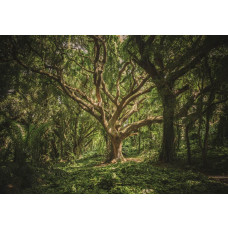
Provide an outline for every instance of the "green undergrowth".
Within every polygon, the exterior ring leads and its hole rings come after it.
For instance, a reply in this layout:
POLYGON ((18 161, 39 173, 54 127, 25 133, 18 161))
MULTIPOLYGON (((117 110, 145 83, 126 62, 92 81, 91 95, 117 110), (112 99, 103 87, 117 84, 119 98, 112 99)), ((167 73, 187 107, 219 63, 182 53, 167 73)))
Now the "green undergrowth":
MULTIPOLYGON (((223 175, 227 176, 228 174, 228 148, 226 147, 215 147, 217 148, 212 148, 208 151, 207 158, 207 167, 202 166, 202 156, 201 152, 197 149, 196 150, 192 150, 192 162, 191 167, 192 169, 200 171, 209 175, 223 175)), ((186 164, 187 158, 186 151, 180 151, 182 152, 178 152, 178 160, 180 166, 180 163, 186 164)))
POLYGON ((65 163, 59 163, 48 167, 36 168, 34 176, 35 180, 33 184, 29 188, 25 188, 21 193, 65 193, 92 194, 101 193, 105 194, 109 193, 114 194, 138 194, 142 193, 146 194, 163 193, 169 194, 170 193, 228 193, 228 185, 219 181, 211 180, 206 176, 201 173, 184 168, 179 168, 173 165, 166 165, 143 161, 142 162, 128 161, 123 163, 119 163, 106 165, 101 165, 102 157, 92 153, 88 153, 87 155, 77 161, 73 164, 65 163))

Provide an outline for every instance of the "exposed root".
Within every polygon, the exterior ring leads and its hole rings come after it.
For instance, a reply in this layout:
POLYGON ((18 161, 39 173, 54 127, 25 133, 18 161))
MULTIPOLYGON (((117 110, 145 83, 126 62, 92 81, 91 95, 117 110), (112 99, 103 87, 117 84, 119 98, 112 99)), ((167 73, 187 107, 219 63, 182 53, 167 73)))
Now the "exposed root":
POLYGON ((120 157, 122 158, 112 159, 110 163, 113 164, 120 162, 126 162, 127 161, 124 157, 120 157))
POLYGON ((133 161, 137 163, 143 162, 144 159, 142 158, 127 158, 126 161, 133 161))
POLYGON ((124 162, 128 162, 132 161, 138 163, 143 162, 144 159, 142 158, 126 158, 122 157, 121 159, 114 159, 107 161, 104 162, 96 166, 97 167, 104 167, 111 164, 115 164, 119 162, 124 163, 124 162))

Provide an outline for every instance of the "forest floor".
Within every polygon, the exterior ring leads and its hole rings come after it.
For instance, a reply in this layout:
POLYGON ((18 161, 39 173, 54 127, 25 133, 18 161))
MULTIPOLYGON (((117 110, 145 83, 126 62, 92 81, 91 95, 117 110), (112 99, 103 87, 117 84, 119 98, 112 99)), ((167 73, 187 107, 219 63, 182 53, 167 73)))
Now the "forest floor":
MULTIPOLYGON (((3 187, 1 193, 50 193, 54 194, 65 193, 91 194, 102 193, 106 194, 110 193, 115 194, 143 194, 164 193, 168 194, 173 193, 177 194, 180 193, 186 194, 187 193, 228 193, 227 175, 216 175, 204 174, 187 166, 161 164, 144 160, 142 157, 128 158, 126 162, 113 164, 102 164, 103 157, 91 152, 86 154, 80 159, 73 164, 61 162, 51 165, 46 165, 42 167, 29 167, 20 170, 22 178, 12 178, 10 183, 10 177, 3 187)), ((2 166, 1 169, 5 170, 2 166)))

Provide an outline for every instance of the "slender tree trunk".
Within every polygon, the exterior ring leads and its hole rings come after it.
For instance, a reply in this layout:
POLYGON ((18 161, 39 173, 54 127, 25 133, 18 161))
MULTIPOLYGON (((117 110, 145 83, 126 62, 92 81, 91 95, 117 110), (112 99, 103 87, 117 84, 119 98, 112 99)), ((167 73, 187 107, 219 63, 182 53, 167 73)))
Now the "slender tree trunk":
POLYGON ((148 129, 150 133, 149 147, 150 150, 154 149, 153 148, 153 135, 151 126, 148 126, 148 129))
MULTIPOLYGON (((203 108, 203 96, 201 96, 199 101, 198 110, 200 116, 199 121, 197 135, 198 133, 198 143, 199 147, 201 150, 201 151, 203 150, 202 139, 201 132, 203 120, 202 110, 203 108)), ((204 81, 204 80, 202 80, 202 85, 201 85, 203 89, 204 81)))
POLYGON ((202 150, 202 154, 203 166, 206 167, 207 165, 207 158, 208 142, 209 130, 210 122, 209 124, 210 118, 210 114, 211 113, 207 112, 206 117, 206 123, 205 130, 204 141, 202 150))
POLYGON ((189 130, 190 126, 188 125, 186 125, 185 130, 185 137, 187 149, 187 152, 188 164, 191 165, 191 150, 189 136, 189 130))
POLYGON ((60 145, 60 161, 63 157, 63 142, 61 138, 60 145))
POLYGON ((198 135, 198 144, 200 149, 203 150, 202 140, 201 131, 203 118, 202 115, 200 115, 198 129, 197 133, 198 135))
POLYGON ((58 157, 58 151, 55 141, 55 139, 53 139, 51 140, 52 152, 52 159, 56 160, 58 157))
POLYGON ((77 159, 80 158, 81 153, 82 149, 82 142, 78 143, 75 139, 73 149, 73 153, 76 157, 77 159))
POLYGON ((213 111, 211 107, 210 106, 214 99, 214 91, 211 91, 210 95, 208 99, 208 104, 209 108, 207 110, 206 115, 205 128, 205 132, 203 144, 202 154, 203 166, 206 167, 207 167, 207 159, 208 143, 209 132, 210 124, 210 120, 213 113, 213 111))
POLYGON ((175 97, 171 95, 167 96, 167 95, 163 97, 163 134, 162 147, 160 156, 160 160, 164 162, 170 162, 174 159, 175 151, 174 138, 175 140, 174 123, 174 119, 175 101, 175 97))
POLYGON ((73 154, 77 157, 75 158, 79 158, 78 153, 78 131, 77 133, 78 125, 79 113, 77 113, 75 118, 74 129, 74 139, 73 154))
POLYGON ((138 154, 140 154, 141 150, 141 138, 140 133, 139 131, 138 138, 139 136, 138 141, 138 154))
POLYGON ((77 153, 78 150, 77 146, 78 148, 78 146, 76 142, 74 142, 73 151, 74 157, 75 155, 77 159, 78 157, 77 158, 78 152, 77 153))
POLYGON ((226 118, 224 116, 220 116, 219 122, 217 128, 217 133, 214 144, 218 146, 224 146, 224 131, 226 124, 225 125, 226 121, 226 118))
POLYGON ((181 134, 181 128, 178 122, 177 127, 177 139, 176 150, 179 151, 180 149, 181 134))

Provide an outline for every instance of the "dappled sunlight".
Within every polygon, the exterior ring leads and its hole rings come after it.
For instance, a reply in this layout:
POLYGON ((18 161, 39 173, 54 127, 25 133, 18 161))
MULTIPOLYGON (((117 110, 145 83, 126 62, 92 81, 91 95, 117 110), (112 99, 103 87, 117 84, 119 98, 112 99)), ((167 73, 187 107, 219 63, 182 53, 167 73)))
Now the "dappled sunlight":
POLYGON ((31 35, 25 36, 12 35, 8 36, 0 36, 0 187, 0 193, 36 193, 117 194, 121 193, 132 194, 183 193, 228 193, 228 48, 228 36, 188 35, 65 35, 31 35))

